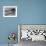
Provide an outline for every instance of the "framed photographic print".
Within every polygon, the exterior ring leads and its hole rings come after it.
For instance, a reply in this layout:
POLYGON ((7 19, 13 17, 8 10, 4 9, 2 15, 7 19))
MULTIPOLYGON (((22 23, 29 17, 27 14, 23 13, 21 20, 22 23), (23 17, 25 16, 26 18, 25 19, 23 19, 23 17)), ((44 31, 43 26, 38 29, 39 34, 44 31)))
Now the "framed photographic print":
POLYGON ((17 6, 3 6, 3 17, 17 17, 17 6))

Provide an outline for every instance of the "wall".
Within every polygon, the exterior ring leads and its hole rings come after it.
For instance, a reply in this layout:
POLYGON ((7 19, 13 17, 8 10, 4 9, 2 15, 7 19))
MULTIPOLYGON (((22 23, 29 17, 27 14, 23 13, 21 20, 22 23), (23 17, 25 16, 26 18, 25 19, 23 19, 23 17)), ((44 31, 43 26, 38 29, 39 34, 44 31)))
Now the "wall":
MULTIPOLYGON (((8 42, 7 35, 8 37, 9 32, 12 32, 10 31, 15 32, 16 32, 17 35, 18 30, 17 29, 17 25, 20 24, 46 24, 46 0, 5 0, 7 1, 3 0, 0 0, 0 44, 7 44, 8 42), (16 18, 4 18, 3 15, 3 6, 7 6, 5 5, 17 5, 18 7, 18 14, 17 12, 18 17, 16 18)), ((17 39, 16 42, 17 44, 17 39)))
MULTIPOLYGON (((15 18, 10 17, 12 18, 7 18, 3 17, 3 6, 15 6, 13 5, 18 6, 18 0, 5 0, 7 1, 3 0, 0 0, 0 44, 6 44, 10 41, 8 39, 8 34, 11 32, 16 32, 16 36, 18 34, 17 31, 18 33, 17 28, 18 19, 14 17, 15 18)), ((18 43, 17 38, 15 42, 18 43)))

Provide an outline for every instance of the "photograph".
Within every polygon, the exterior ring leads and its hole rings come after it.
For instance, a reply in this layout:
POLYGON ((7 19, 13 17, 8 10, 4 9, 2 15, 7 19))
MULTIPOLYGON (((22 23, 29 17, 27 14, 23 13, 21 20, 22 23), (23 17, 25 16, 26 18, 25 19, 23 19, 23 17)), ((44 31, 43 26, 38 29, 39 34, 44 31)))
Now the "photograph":
POLYGON ((3 6, 3 17, 17 17, 17 6, 3 6))

